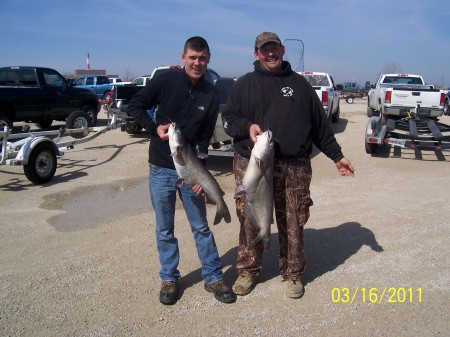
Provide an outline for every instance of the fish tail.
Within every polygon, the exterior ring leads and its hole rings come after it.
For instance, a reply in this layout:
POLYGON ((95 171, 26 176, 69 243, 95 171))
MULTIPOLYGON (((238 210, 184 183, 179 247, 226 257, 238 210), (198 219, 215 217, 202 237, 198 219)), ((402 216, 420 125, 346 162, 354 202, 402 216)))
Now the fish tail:
POLYGON ((230 223, 231 221, 231 215, 227 206, 225 203, 226 202, 224 202, 217 205, 217 209, 213 224, 216 225, 221 222, 221 221, 223 218, 226 223, 230 223))

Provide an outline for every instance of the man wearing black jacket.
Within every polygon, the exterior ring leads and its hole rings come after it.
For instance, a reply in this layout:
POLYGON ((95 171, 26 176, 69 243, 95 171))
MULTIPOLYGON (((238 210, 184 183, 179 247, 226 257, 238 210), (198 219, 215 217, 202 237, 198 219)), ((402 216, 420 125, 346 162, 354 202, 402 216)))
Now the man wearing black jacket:
MULTIPOLYGON (((311 85, 303 77, 292 70, 290 64, 283 60, 285 49, 277 35, 271 32, 262 32, 255 40, 254 53, 256 60, 254 64, 254 71, 239 78, 231 90, 226 109, 222 115, 225 132, 233 138, 235 154, 233 163, 236 185, 240 186, 249 161, 251 150, 258 134, 262 134, 264 128, 269 127, 275 140, 274 201, 280 248, 279 257, 279 267, 286 295, 291 298, 300 298, 304 292, 302 277, 306 264, 304 253, 303 228, 309 217, 309 208, 313 203, 310 197, 310 185, 312 174, 310 159, 313 144, 334 162, 341 175, 353 176, 354 170, 351 164, 344 156, 336 140, 322 105, 311 85)), ((240 221, 240 228, 237 267, 238 278, 233 286, 233 291, 238 295, 246 295, 254 288, 261 268, 263 248, 262 242, 252 245, 259 232, 250 223, 244 211, 245 197, 236 199, 237 214, 240 221)))
POLYGON ((210 51, 206 40, 197 36, 186 41, 182 55, 182 59, 185 65, 182 69, 176 70, 152 78, 144 88, 133 97, 128 106, 128 111, 138 124, 144 127, 150 134, 149 158, 150 168, 149 180, 150 196, 156 219, 156 238, 161 268, 160 275, 162 282, 159 298, 162 304, 174 304, 178 298, 178 281, 181 275, 178 269, 179 255, 178 242, 174 234, 174 220, 176 196, 178 191, 191 227, 202 266, 202 276, 205 282, 205 290, 214 293, 214 297, 221 302, 230 303, 235 301, 235 296, 222 279, 222 266, 213 235, 207 224, 205 198, 199 185, 191 187, 175 185, 178 177, 172 158, 168 142, 168 131, 170 123, 174 122, 179 126, 191 145, 206 154, 214 130, 219 108, 219 96, 213 85, 206 81, 204 77, 210 58, 210 51), (147 109, 158 106, 154 120, 148 116, 147 109))

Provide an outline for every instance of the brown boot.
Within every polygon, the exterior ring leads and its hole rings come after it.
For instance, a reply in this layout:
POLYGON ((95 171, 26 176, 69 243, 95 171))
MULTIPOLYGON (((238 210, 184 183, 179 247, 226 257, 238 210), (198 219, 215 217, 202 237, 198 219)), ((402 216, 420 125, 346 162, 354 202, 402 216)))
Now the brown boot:
POLYGON ((244 275, 239 275, 232 288, 235 294, 239 295, 240 296, 244 296, 250 293, 256 285, 256 281, 257 277, 256 276, 244 275))

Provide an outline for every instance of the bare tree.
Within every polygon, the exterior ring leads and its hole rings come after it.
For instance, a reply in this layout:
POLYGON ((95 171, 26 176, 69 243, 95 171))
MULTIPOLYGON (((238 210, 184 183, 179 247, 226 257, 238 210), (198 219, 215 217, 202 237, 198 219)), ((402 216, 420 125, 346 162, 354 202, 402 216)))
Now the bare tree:
POLYGON ((134 78, 134 76, 128 68, 125 68, 125 72, 124 81, 132 81, 134 78))
POLYGON ((387 74, 388 73, 400 73, 401 71, 401 69, 398 63, 394 62, 389 62, 391 63, 387 63, 383 68, 383 73, 387 74))

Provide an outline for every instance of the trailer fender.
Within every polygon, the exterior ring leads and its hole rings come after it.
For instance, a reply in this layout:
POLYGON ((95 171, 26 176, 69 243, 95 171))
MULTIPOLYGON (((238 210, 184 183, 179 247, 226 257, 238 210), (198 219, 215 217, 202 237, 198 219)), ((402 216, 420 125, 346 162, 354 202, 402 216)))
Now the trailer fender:
POLYGON ((48 143, 49 148, 51 148, 53 152, 56 156, 61 156, 62 154, 59 150, 55 143, 50 139, 46 137, 30 137, 23 145, 19 151, 17 156, 16 159, 19 159, 22 163, 22 165, 27 165, 29 160, 29 158, 34 148, 38 145, 44 143, 48 143))
POLYGON ((377 142, 378 144, 382 144, 386 133, 386 129, 385 125, 382 125, 381 121, 381 117, 377 116, 370 117, 366 125, 366 141, 367 143, 369 138, 377 138, 377 142))

